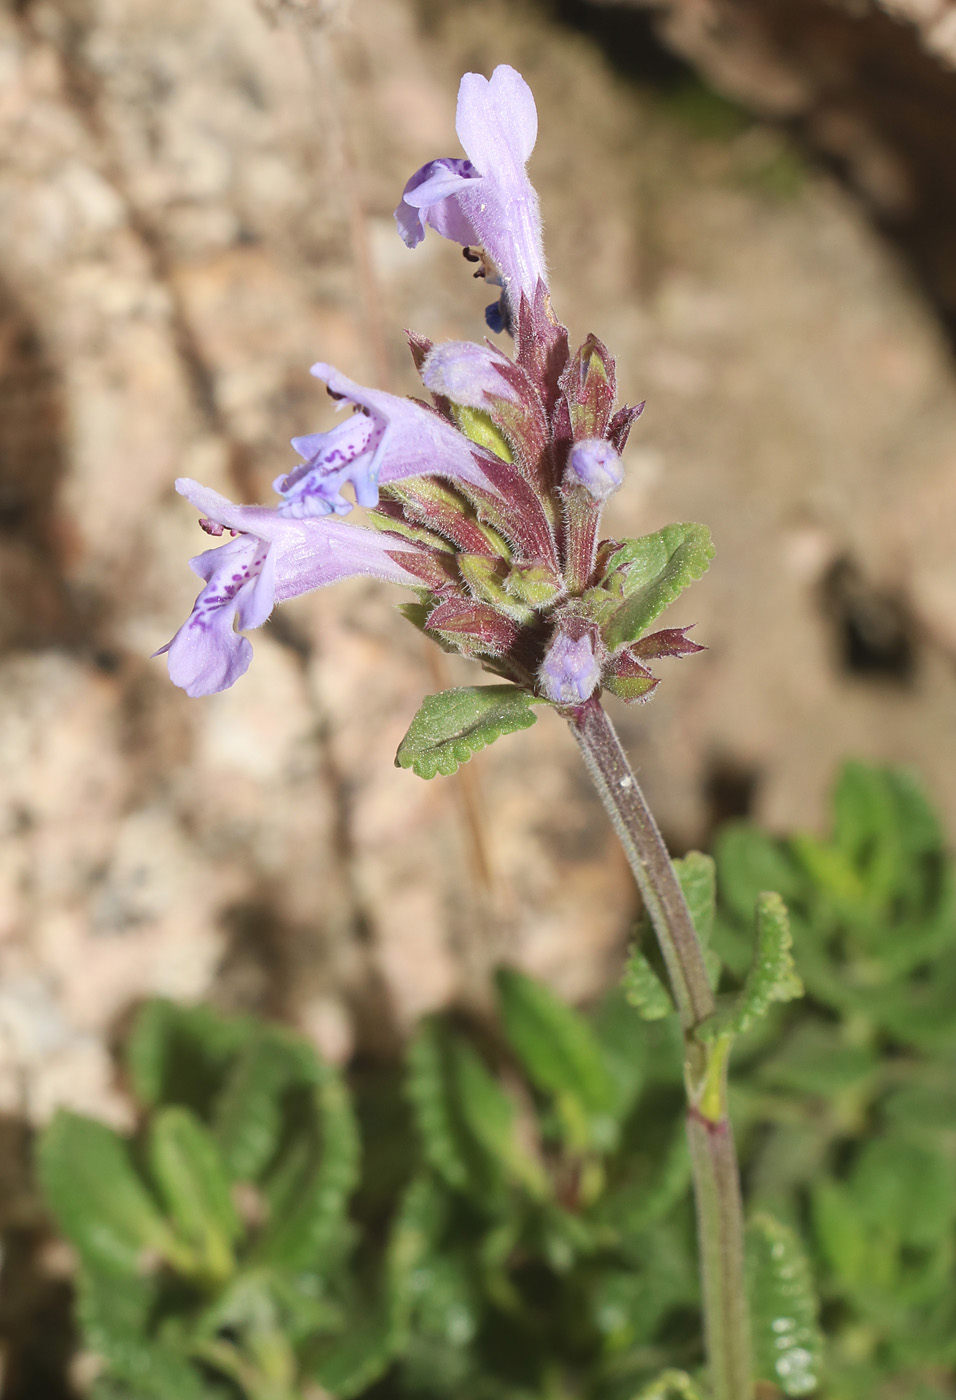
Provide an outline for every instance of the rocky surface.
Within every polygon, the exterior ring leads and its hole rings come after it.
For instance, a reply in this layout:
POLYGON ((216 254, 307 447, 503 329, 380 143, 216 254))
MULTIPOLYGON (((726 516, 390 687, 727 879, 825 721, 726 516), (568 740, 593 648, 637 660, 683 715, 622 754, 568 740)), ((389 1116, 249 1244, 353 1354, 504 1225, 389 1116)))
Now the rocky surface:
POLYGON ((396 236, 390 215, 406 176, 427 158, 453 152, 454 93, 461 70, 513 62, 538 94, 541 133, 532 168, 546 215, 555 304, 579 339, 593 329, 618 352, 622 394, 649 402, 628 452, 629 478, 608 519, 609 534, 645 533, 673 519, 704 519, 714 528, 719 560, 671 619, 696 623, 707 655, 671 667, 653 704, 618 714, 648 791, 675 846, 702 840, 714 815, 748 803, 771 823, 819 822, 827 783, 845 753, 916 764, 952 820, 956 813, 956 770, 944 763, 956 694, 956 565, 952 553, 956 396, 943 337, 903 271, 834 182, 805 168, 781 136, 710 103, 665 101, 623 83, 592 43, 524 9, 356 0, 349 10, 241 0, 34 0, 0 16, 0 355, 0 532, 0 1110, 42 1121, 59 1101, 123 1118, 109 1047, 136 1000, 157 992, 285 1015, 340 1059, 355 1045, 386 1050, 421 1012, 459 998, 481 1005, 489 962, 506 953, 576 997, 593 994, 618 966, 635 910, 630 884, 569 739, 553 715, 477 757, 463 778, 424 783, 391 765, 403 731, 425 692, 478 676, 427 651, 383 587, 353 583, 293 603, 256 637, 254 666, 231 693, 190 702, 148 655, 180 625, 196 591, 185 561, 205 543, 170 482, 184 473, 242 499, 269 498, 269 482, 292 461, 287 439, 332 421, 308 365, 320 355, 354 376, 413 391, 401 325, 441 338, 479 334, 484 300, 453 247, 431 237, 412 256, 396 236))
MULTIPOLYGON (((650 13, 665 43, 700 70, 718 90, 789 129, 807 147, 839 174, 865 203, 871 218, 903 248, 943 317, 952 338, 956 336, 956 262, 953 255, 956 224, 956 170, 951 155, 956 113, 956 4, 951 0, 621 0, 622 5, 650 13)), ((605 0, 589 0, 601 12, 605 0)))

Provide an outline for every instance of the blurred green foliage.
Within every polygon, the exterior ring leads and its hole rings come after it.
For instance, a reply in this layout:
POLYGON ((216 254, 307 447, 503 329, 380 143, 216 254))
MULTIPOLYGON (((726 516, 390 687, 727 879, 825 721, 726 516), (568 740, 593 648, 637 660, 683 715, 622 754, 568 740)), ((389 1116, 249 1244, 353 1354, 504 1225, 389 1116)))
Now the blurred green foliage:
MULTIPOLYGON (((630 957, 625 983, 586 1018, 518 971, 499 971, 495 1024, 468 1027, 439 1016, 420 1025, 402 1071, 358 1074, 351 1089, 305 1045, 276 1027, 156 1001, 142 1010, 126 1050, 127 1071, 142 1119, 131 1140, 71 1113, 58 1115, 40 1143, 39 1175, 52 1212, 79 1255, 78 1307, 85 1348, 103 1360, 94 1400, 209 1399, 300 1400, 367 1395, 370 1400, 690 1400, 704 1395, 696 1256, 684 1122, 681 1033, 647 942, 630 957)), ((755 1356, 767 1393, 841 1400, 937 1400, 956 1394, 956 874, 932 811, 908 775, 849 764, 837 783, 831 836, 774 838, 746 823, 723 828, 711 859, 693 853, 677 865, 720 992, 713 1036, 735 1037, 731 1103, 744 1166, 755 1356)))

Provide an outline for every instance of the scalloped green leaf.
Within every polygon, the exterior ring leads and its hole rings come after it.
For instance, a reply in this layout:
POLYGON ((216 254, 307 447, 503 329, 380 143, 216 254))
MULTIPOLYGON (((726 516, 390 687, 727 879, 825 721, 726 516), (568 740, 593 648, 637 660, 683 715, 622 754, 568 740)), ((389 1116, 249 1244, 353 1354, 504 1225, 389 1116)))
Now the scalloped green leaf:
POLYGON ((358 1300, 341 1336, 318 1347, 318 1355, 311 1368, 312 1373, 325 1392, 339 1400, 351 1400, 372 1385, 388 1368, 394 1353, 394 1331, 389 1307, 383 1302, 358 1300))
POLYGON ((172 1345, 151 1336, 152 1314, 156 1307, 157 1291, 154 1280, 143 1278, 118 1278, 82 1269, 78 1278, 77 1310, 86 1350, 101 1358, 109 1378, 129 1387, 138 1400, 207 1400, 213 1394, 184 1354, 172 1345))
POLYGON ((690 583, 702 577, 715 553, 710 533, 706 526, 694 523, 679 523, 667 526, 653 534, 625 542, 609 559, 606 576, 612 587, 620 587, 624 601, 616 608, 602 628, 605 640, 612 651, 638 639, 690 583))
POLYGON ((628 1003, 633 1006, 644 1020, 651 1021, 662 1019, 674 1010, 674 1004, 666 987, 643 954, 635 945, 629 953, 622 984, 628 1003))
POLYGON ((241 1223, 230 1193, 229 1179, 210 1131, 187 1109, 180 1106, 167 1106, 156 1113, 151 1122, 148 1146, 149 1163, 152 1175, 178 1232, 195 1253, 198 1272, 212 1280, 221 1281, 230 1274, 234 1266, 233 1245, 241 1234, 241 1223))
POLYGON ((716 871, 714 859, 709 855, 693 850, 683 857, 675 859, 672 863, 688 905, 691 919, 700 941, 711 987, 716 987, 721 972, 721 960, 711 946, 716 910, 716 871))
POLYGON ((142 1103, 151 1108, 160 1103, 180 1103, 192 1109, 202 1118, 206 1117, 213 1099, 219 1091, 229 1063, 244 1044, 258 1034, 253 1018, 221 1015, 204 1005, 182 1006, 158 997, 146 1003, 137 1015, 125 1052, 125 1061, 134 1092, 142 1103))
POLYGON ((766 892, 758 895, 756 907, 756 928, 757 940, 754 959, 743 988, 731 1006, 718 1012, 699 1028, 702 1038, 713 1042, 718 1036, 743 1034, 752 1028, 755 1023, 767 1015, 773 1002, 785 1002, 803 996, 804 990, 792 957, 792 939, 786 906, 778 893, 766 892))
POLYGON ((500 1146, 508 1109, 499 1100, 495 1083, 483 1068, 467 1058, 475 1053, 458 1043, 439 1020, 428 1018, 422 1022, 408 1052, 407 1093, 412 1104, 425 1158, 434 1171, 451 1187, 482 1200, 501 1191, 504 1179, 503 1163, 493 1144, 500 1146), (496 1122, 485 1125, 480 1136, 474 1131, 475 1104, 467 1110, 462 1097, 462 1068, 465 1064, 464 1079, 474 1078, 486 1090, 493 1086, 489 1093, 496 1103, 491 1111, 496 1122))
POLYGON ((511 685, 456 688, 426 697, 398 748, 395 761, 397 767, 410 768, 420 777, 430 779, 438 774, 451 775, 474 754, 503 735, 531 727, 537 719, 531 707, 544 701, 511 685))
POLYGON ((767 1213, 759 1213, 747 1227, 747 1281, 751 1306, 755 1369, 758 1378, 772 1382, 787 1396, 800 1397, 816 1392, 820 1383, 823 1357, 823 1340, 818 1321, 819 1307, 808 1258, 798 1237, 793 1230, 767 1213))
POLYGON ((39 1176, 44 1196, 60 1227, 87 1264, 105 1274, 128 1276, 137 1274, 150 1253, 167 1258, 177 1253, 173 1237, 155 1202, 132 1165, 126 1141, 105 1125, 61 1109, 41 1136, 38 1155, 39 1176))
POLYGON ((322 1082, 301 1087, 295 1111, 296 1135, 263 1187, 269 1204, 269 1221, 256 1247, 256 1260, 292 1270, 305 1269, 324 1274, 336 1257, 336 1246, 347 1226, 348 1202, 359 1178, 359 1134, 349 1092, 340 1074, 324 1066, 322 1082))
POLYGON ((620 1100, 615 1080, 607 1063, 599 1041, 586 1020, 542 984, 511 968, 501 968, 496 975, 500 1008, 506 1036, 537 1089, 554 1096, 569 1144, 576 1150, 609 1150, 616 1138, 615 1112, 620 1100))
POLYGON ((233 1180, 254 1181, 275 1155, 284 1125, 284 1096, 292 1085, 318 1084, 323 1079, 323 1069, 311 1047, 304 1042, 271 1028, 261 1032, 241 1050, 214 1105, 212 1123, 214 1136, 225 1167, 233 1180))

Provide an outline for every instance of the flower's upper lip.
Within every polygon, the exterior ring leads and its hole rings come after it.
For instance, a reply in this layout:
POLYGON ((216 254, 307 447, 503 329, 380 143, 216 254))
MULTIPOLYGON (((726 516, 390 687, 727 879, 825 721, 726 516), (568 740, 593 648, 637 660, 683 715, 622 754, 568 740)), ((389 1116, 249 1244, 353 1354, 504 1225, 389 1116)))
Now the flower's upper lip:
POLYGON ((443 236, 463 244, 478 244, 484 248, 500 272, 506 309, 516 312, 522 293, 532 301, 538 282, 547 282, 537 196, 524 168, 537 138, 537 118, 533 95, 521 75, 507 65, 499 65, 489 79, 477 73, 464 74, 459 89, 456 128, 469 159, 441 158, 422 167, 409 179, 395 215, 404 241, 413 248, 422 239, 425 221, 443 236))

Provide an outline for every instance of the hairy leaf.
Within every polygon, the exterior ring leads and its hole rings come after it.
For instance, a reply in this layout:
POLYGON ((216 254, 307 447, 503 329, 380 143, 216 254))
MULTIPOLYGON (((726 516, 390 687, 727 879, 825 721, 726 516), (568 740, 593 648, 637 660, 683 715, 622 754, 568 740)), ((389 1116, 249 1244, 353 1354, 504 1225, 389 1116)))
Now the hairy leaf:
POLYGON ((758 1378, 774 1382, 787 1397, 813 1394, 819 1387, 822 1367, 823 1341, 818 1322, 819 1307, 807 1256, 795 1232, 769 1214, 761 1213, 754 1217, 747 1229, 747 1280, 751 1307, 755 1368, 758 1378))
POLYGON ((536 1088, 554 1096, 571 1146, 577 1151, 590 1147, 605 1151, 615 1142, 614 1112, 619 1100, 614 1078, 606 1062, 599 1041, 584 1018, 560 1000, 548 988, 513 969, 500 969, 496 978, 504 1029, 509 1041, 536 1088))
POLYGON ((654 534, 626 542, 610 557, 605 578, 611 588, 619 588, 624 601, 616 607, 602 627, 605 641, 612 651, 638 639, 690 583, 702 576, 715 552, 709 532, 705 526, 687 523, 670 525, 654 534))
POLYGON ((213 1097, 219 1090, 226 1067, 244 1043, 256 1035, 256 1024, 251 1018, 222 1016, 205 1006, 181 1006, 163 999, 154 999, 146 1004, 137 1016, 126 1050, 126 1062, 133 1089, 139 1100, 149 1108, 161 1103, 182 1103, 204 1117, 213 1097))
POLYGON ((356 1304, 341 1336, 321 1347, 311 1371, 325 1392, 339 1400, 350 1400, 370 1387, 388 1368, 394 1353, 393 1328, 388 1306, 381 1302, 356 1304))
POLYGON ((658 1020, 670 1014, 675 1008, 667 989, 639 948, 634 946, 629 953, 622 983, 628 1002, 635 1007, 642 1018, 649 1021, 658 1020))
POLYGON ((256 1036, 241 1051, 214 1105, 213 1132, 223 1162, 232 1180, 252 1181, 257 1178, 271 1160, 278 1146, 283 1124, 283 1095, 292 1084, 316 1084, 322 1079, 322 1069, 313 1051, 303 1042, 271 1028, 256 1036))
POLYGON ((109 1376, 128 1386, 136 1400, 209 1400, 212 1394, 186 1356, 172 1344, 159 1341, 150 1335, 150 1315, 156 1302, 155 1287, 144 1278, 119 1278, 83 1269, 78 1280, 78 1313, 86 1348, 104 1361, 109 1376))
POLYGON ((326 1067, 320 1085, 302 1087, 296 1136, 264 1187, 270 1207, 270 1217, 256 1248, 256 1259, 294 1271, 307 1269, 322 1275, 330 1268, 330 1254, 345 1230, 349 1198, 357 1183, 359 1170, 359 1144, 358 1131, 347 1087, 339 1074, 326 1067))
POLYGON ((133 1168, 125 1140, 104 1125, 61 1109, 41 1137, 38 1158, 39 1176, 45 1197, 64 1234, 74 1244, 84 1261, 104 1274, 137 1275, 150 1253, 168 1258, 177 1254, 172 1235, 154 1200, 133 1168))
POLYGON ((148 1144, 151 1173, 179 1234, 196 1255, 198 1269, 203 1276, 219 1281, 228 1276, 234 1265, 232 1246, 241 1234, 241 1224, 230 1193, 229 1180, 213 1139, 208 1130, 188 1109, 178 1106, 169 1106, 159 1110, 152 1119, 148 1144))
POLYGON ((712 857, 696 851, 690 851, 685 857, 673 860, 673 865, 686 900, 693 924, 700 940, 711 985, 715 987, 720 976, 720 960, 710 946, 714 927, 716 903, 716 884, 715 863, 712 857))
POLYGON ((495 1099, 496 1124, 483 1128, 480 1136, 474 1132, 475 1107, 467 1114, 461 1095, 462 1064, 470 1064, 464 1073, 477 1080, 479 1073, 467 1057, 474 1053, 462 1050, 439 1020, 428 1018, 422 1022, 409 1050, 407 1087, 426 1159, 435 1172, 451 1187, 484 1202, 499 1191, 503 1183, 503 1165, 497 1152, 489 1148, 489 1140, 500 1141, 505 1110, 493 1090, 487 1100, 495 1099))
POLYGON ((439 774, 450 775, 476 752, 490 744, 503 735, 530 727, 536 719, 531 707, 539 701, 528 693, 510 685, 459 688, 432 695, 425 699, 400 745, 395 760, 397 766, 412 769, 418 776, 429 779, 439 774))
POLYGON ((752 966, 740 995, 729 1010, 719 1012, 701 1027, 701 1035, 709 1041, 726 1034, 742 1034, 751 1029, 756 1022, 766 1016, 774 1002, 784 1002, 803 996, 803 986, 797 974, 791 952, 792 941, 786 907, 777 893, 763 893, 757 898, 756 919, 757 944, 752 966))

